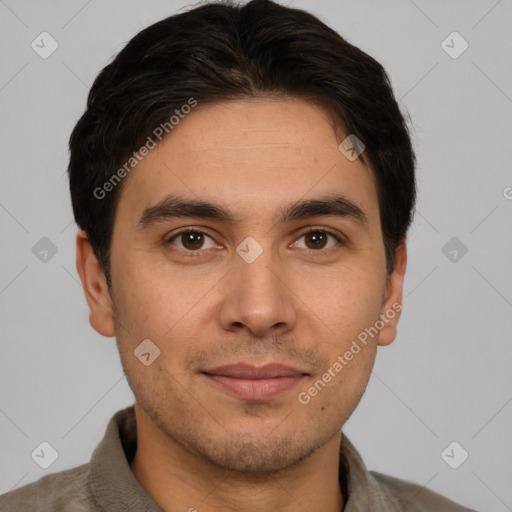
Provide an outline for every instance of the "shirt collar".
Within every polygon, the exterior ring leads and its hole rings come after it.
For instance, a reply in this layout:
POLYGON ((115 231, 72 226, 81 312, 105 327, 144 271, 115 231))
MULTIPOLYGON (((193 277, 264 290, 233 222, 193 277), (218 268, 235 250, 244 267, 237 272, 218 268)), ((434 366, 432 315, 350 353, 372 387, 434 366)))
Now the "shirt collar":
POLYGON ((345 471, 347 483, 348 500, 345 496, 345 506, 342 512, 367 512, 370 510, 373 512, 386 512, 390 510, 401 510, 401 508, 393 496, 385 489, 380 485, 373 475, 369 472, 360 455, 354 446, 343 433, 340 449, 340 480, 345 471))
POLYGON ((131 471, 130 464, 136 452, 137 440, 137 432, 134 405, 115 413, 109 422, 104 437, 92 454, 87 476, 91 490, 99 504, 106 510, 110 512, 126 512, 143 510, 147 512, 164 512, 154 501, 140 485, 131 471))

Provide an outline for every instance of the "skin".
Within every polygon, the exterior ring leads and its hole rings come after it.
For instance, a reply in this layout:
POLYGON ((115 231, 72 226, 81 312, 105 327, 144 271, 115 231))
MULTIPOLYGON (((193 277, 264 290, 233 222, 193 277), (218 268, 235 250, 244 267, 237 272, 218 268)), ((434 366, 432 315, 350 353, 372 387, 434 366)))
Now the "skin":
POLYGON ((112 297, 102 270, 83 231, 77 234, 77 266, 90 309, 90 324, 103 336, 116 337, 123 366, 134 394, 139 444, 131 469, 139 482, 164 511, 268 511, 342 510, 345 500, 338 482, 339 449, 342 428, 360 400, 370 376, 378 346, 388 345, 395 339, 399 313, 305 406, 297 398, 300 391, 307 391, 350 346, 355 338, 401 300, 406 262, 406 243, 397 248, 395 270, 387 276, 374 175, 359 159, 350 162, 337 148, 343 137, 325 110, 299 99, 238 100, 196 107, 125 179, 115 221, 111 248, 112 297), (309 374, 297 386, 265 401, 250 401, 231 396, 210 382, 201 372, 216 366, 248 361, 258 367, 270 362, 288 364, 309 374), (235 223, 199 218, 173 218, 142 229, 137 225, 143 211, 171 193, 219 203, 239 217, 235 223), (359 206, 369 220, 366 228, 349 217, 323 216, 276 224, 273 216, 284 206, 301 199, 324 197, 331 194, 343 195, 359 206), (162 351, 150 366, 143 365, 132 352, 147 337, 162 351), (250 265, 236 253, 237 246, 250 235, 264 250, 250 265), (320 250, 304 232, 311 227, 330 231, 346 240, 343 244, 328 235, 320 250), (192 247, 184 235, 167 242, 180 228, 201 228, 209 232, 192 247))

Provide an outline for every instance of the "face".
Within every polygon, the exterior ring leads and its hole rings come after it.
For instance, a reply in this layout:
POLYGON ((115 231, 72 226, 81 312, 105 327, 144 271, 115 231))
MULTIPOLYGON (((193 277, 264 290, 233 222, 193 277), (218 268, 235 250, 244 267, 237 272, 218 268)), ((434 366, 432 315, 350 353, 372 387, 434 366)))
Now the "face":
POLYGON ((397 254, 397 264, 388 281, 376 187, 372 172, 358 159, 351 161, 337 148, 345 136, 337 134, 326 111, 298 99, 261 100, 233 101, 195 108, 126 178, 116 214, 111 250, 112 303, 102 273, 82 232, 78 236, 78 267, 89 301, 92 326, 104 336, 116 335, 122 363, 135 396, 138 413, 146 417, 169 439, 205 460, 224 468, 253 474, 284 469, 304 459, 336 436, 360 400, 370 375, 378 345, 388 344, 395 338, 405 265, 405 245, 397 254), (145 366, 133 353, 146 338, 145 359, 153 362, 145 366), (377 324, 378 334, 361 334, 377 324))

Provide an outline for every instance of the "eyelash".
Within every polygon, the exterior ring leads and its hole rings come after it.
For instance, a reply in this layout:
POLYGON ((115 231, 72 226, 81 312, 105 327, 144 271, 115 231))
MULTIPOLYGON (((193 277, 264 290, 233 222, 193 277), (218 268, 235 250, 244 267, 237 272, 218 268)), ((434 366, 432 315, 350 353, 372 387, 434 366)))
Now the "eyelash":
MULTIPOLYGON (((307 228, 309 229, 298 236, 297 240, 310 233, 320 233, 332 236, 340 245, 345 245, 345 240, 340 236, 326 229, 321 228, 307 228)), ((205 235, 213 240, 213 237, 208 232, 198 228, 184 228, 165 241, 165 243, 171 245, 173 241, 183 234, 191 233, 205 235)), ((176 248, 178 250, 185 253, 190 257, 195 257, 200 256, 204 249, 199 249, 195 251, 176 248)), ((335 247, 331 247, 327 249, 305 249, 314 253, 321 254, 326 254, 335 247)))

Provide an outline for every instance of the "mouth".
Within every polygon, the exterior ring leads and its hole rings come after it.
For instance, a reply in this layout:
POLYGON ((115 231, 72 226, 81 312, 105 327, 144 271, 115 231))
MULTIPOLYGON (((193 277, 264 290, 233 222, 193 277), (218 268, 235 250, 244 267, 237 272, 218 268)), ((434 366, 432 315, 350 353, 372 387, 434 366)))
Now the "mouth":
POLYGON ((309 374, 298 369, 279 364, 268 364, 259 368, 248 364, 237 364, 233 365, 227 365, 202 372, 211 383, 231 395, 245 400, 254 401, 261 401, 270 399, 298 385, 309 374))

